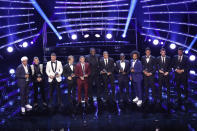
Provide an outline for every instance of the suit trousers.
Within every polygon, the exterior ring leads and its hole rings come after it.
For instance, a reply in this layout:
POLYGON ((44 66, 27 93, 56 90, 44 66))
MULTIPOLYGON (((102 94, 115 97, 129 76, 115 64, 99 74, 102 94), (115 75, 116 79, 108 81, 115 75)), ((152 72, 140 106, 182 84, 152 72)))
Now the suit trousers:
POLYGON ((42 82, 33 82, 34 94, 34 103, 37 103, 38 101, 38 88, 40 88, 40 92, 42 97, 43 102, 46 102, 45 93, 44 84, 43 80, 42 82))
POLYGON ((85 94, 85 100, 87 103, 88 99, 88 83, 87 79, 85 80, 78 79, 77 81, 78 89, 78 102, 81 102, 81 91, 84 86, 85 94))
POLYGON ((28 100, 29 90, 29 82, 25 82, 25 85, 20 87, 20 93, 21 103, 22 108, 23 107, 28 104, 28 100))
POLYGON ((184 87, 184 91, 185 99, 189 98, 188 97, 188 79, 186 74, 185 73, 181 74, 179 74, 175 73, 175 77, 176 87, 178 95, 178 99, 181 99, 181 93, 182 91, 180 86, 183 85, 184 87))
POLYGON ((56 81, 58 80, 54 79, 53 81, 49 83, 49 88, 50 86, 49 93, 50 99, 49 100, 50 104, 52 104, 53 98, 54 88, 56 88, 57 95, 58 101, 58 105, 61 105, 62 104, 61 95, 60 84, 61 83, 56 81))
POLYGON ((112 74, 108 76, 105 74, 103 76, 102 74, 104 89, 104 96, 106 100, 109 100, 109 96, 110 90, 108 87, 108 83, 109 84, 111 85, 112 93, 112 99, 115 100, 115 91, 114 78, 113 74, 112 74))
POLYGON ((170 84, 169 75, 165 76, 161 74, 159 74, 159 98, 161 103, 162 101, 162 86, 165 86, 167 89, 167 101, 169 104, 170 100, 170 84))

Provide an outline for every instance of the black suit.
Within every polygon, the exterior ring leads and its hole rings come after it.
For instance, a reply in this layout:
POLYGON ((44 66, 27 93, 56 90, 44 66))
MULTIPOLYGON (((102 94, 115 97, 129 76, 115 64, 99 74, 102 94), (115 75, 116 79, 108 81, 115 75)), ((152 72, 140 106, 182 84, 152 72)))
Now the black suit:
POLYGON ((90 66, 91 73, 89 77, 89 87, 88 89, 89 97, 92 101, 93 93, 93 88, 94 84, 97 90, 97 97, 100 98, 100 89, 99 74, 99 55, 95 54, 94 56, 90 54, 91 55, 87 55, 86 58, 86 62, 88 62, 90 66))
POLYGON ((74 100, 75 100, 76 94, 76 77, 73 77, 72 76, 73 73, 74 75, 75 69, 75 64, 73 64, 73 71, 71 68, 69 64, 66 64, 63 69, 63 74, 66 80, 68 87, 68 98, 71 103, 73 99, 74 100), (68 77, 71 77, 73 78, 71 79, 73 80, 69 80, 68 77), (72 91, 72 95, 71 97, 71 93, 72 91))
POLYGON ((126 99, 129 99, 129 80, 130 66, 130 62, 128 60, 124 60, 125 65, 124 70, 122 69, 121 64, 121 60, 117 60, 119 61, 116 61, 116 70, 118 73, 118 80, 120 91, 120 95, 121 99, 123 99, 125 95, 126 99), (126 89, 126 93, 124 93, 124 89, 126 89))
POLYGON ((158 71, 159 75, 159 89, 160 103, 162 100, 162 86, 163 86, 165 85, 167 89, 167 100, 169 104, 170 101, 170 81, 169 77, 171 70, 171 58, 168 56, 165 57, 165 62, 162 62, 162 59, 160 55, 158 58, 157 56, 157 67, 158 71), (166 72, 168 72, 168 75, 164 76, 163 74, 159 72, 159 70, 161 70, 165 73, 166 72))
POLYGON ((154 82, 156 69, 156 58, 153 56, 149 56, 149 60, 147 63, 148 58, 147 56, 143 56, 141 61, 142 61, 143 68, 143 72, 153 73, 152 74, 151 76, 146 76, 144 73, 144 79, 145 95, 145 100, 148 101, 149 92, 149 88, 153 89, 152 90, 152 98, 153 96, 155 103, 156 101, 156 94, 154 82))
POLYGON ((181 99, 181 90, 180 85, 182 84, 184 86, 184 90, 185 98, 186 100, 188 96, 188 76, 189 66, 188 57, 184 55, 183 55, 181 60, 178 56, 179 55, 177 55, 173 57, 173 65, 172 65, 175 71, 175 79, 178 96, 178 99, 181 99), (176 72, 177 69, 182 70, 184 70, 184 72, 180 74, 176 72))
MULTIPOLYGON (((21 105, 23 107, 28 104, 29 87, 30 77, 28 81, 27 80, 25 77, 26 73, 24 68, 22 64, 18 66, 16 70, 16 72, 17 84, 20 89, 20 93, 21 105)), ((31 76, 30 73, 31 75, 31 71, 29 65, 27 65, 29 76, 31 76)))
POLYGON ((108 97, 108 93, 111 91, 108 89, 108 84, 110 83, 112 90, 112 96, 114 101, 115 99, 115 92, 114 77, 114 70, 115 72, 114 60, 112 58, 108 58, 108 61, 106 65, 104 59, 105 58, 101 58, 100 60, 100 64, 99 68, 100 66, 100 71, 109 72, 111 73, 111 75, 107 75, 107 73, 103 74, 101 74, 101 75, 103 79, 104 89, 105 95, 105 99, 109 98, 108 97))

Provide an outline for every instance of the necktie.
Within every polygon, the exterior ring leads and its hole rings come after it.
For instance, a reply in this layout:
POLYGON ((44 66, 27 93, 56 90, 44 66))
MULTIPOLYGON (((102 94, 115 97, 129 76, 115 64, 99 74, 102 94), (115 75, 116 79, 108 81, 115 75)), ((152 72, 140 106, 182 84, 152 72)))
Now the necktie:
POLYGON ((179 56, 178 61, 181 62, 181 56, 179 56))
POLYGON ((165 59, 166 58, 162 57, 162 63, 165 64, 165 59))
POLYGON ((107 58, 105 61, 105 62, 106 67, 108 63, 107 62, 107 58))

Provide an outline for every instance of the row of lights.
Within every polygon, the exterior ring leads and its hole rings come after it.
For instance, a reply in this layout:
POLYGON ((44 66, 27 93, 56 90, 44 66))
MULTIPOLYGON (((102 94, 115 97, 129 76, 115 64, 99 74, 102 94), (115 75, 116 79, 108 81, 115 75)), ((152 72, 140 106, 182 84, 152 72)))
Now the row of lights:
MULTIPOLYGON (((77 34, 72 34, 71 37, 72 40, 77 40, 78 37, 77 34)), ((111 33, 107 33, 109 34, 106 34, 106 38, 108 39, 112 39, 112 37, 113 37, 111 33)), ((91 36, 89 34, 85 34, 83 37, 85 38, 89 38, 91 36)), ((96 38, 100 38, 102 36, 100 34, 96 34, 94 35, 96 38)))
MULTIPOLYGON (((162 46, 164 43, 162 40, 161 43, 158 39, 154 39, 153 41, 150 39, 147 40, 150 42, 152 41, 153 45, 157 46, 157 45, 161 44, 162 46)), ((196 60, 196 56, 194 55, 190 55, 189 58, 190 61, 195 61, 196 60)), ((172 43, 169 45, 170 49, 174 50, 175 48, 176 50, 176 44, 172 43)), ((185 50, 185 54, 188 54, 190 52, 186 51, 185 50)))
MULTIPOLYGON (((24 42, 18 46, 22 48, 26 48, 30 45, 29 44, 33 45, 35 43, 32 41, 29 43, 25 41, 26 42, 24 42)), ((9 46, 8 48, 7 46, 7 52, 12 53, 14 50, 13 46, 9 46)))

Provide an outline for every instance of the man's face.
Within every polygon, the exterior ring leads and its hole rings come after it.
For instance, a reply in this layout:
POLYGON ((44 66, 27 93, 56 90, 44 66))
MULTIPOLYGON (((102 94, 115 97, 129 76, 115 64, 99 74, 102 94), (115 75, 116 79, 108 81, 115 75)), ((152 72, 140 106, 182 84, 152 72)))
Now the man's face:
POLYGON ((150 56, 151 52, 150 50, 146 50, 145 54, 146 52, 146 56, 150 56))
POLYGON ((178 55, 181 56, 183 55, 183 51, 182 50, 178 50, 178 55))
POLYGON ((56 59, 56 56, 51 56, 51 60, 53 63, 56 59))
POLYGON ((81 63, 84 63, 85 62, 85 58, 83 57, 81 57, 80 60, 81 63))
POLYGON ((165 57, 166 53, 166 52, 167 51, 163 50, 160 52, 161 56, 165 57))
POLYGON ((135 61, 138 57, 137 56, 137 54, 133 54, 133 58, 135 61))
POLYGON ((91 55, 95 55, 96 53, 95 49, 92 49, 90 52, 91 55))
POLYGON ((103 56, 105 59, 108 59, 108 54, 106 53, 104 53, 103 56))
POLYGON ((125 56, 123 55, 121 55, 120 58, 121 60, 125 60, 125 56))
POLYGON ((36 58, 35 60, 34 58, 34 62, 37 66, 39 64, 39 60, 36 58))
POLYGON ((24 63, 22 64, 26 66, 28 62, 29 61, 25 60, 21 62, 24 63))
POLYGON ((72 64, 74 63, 74 58, 72 58, 74 57, 70 58, 69 63, 72 64))

